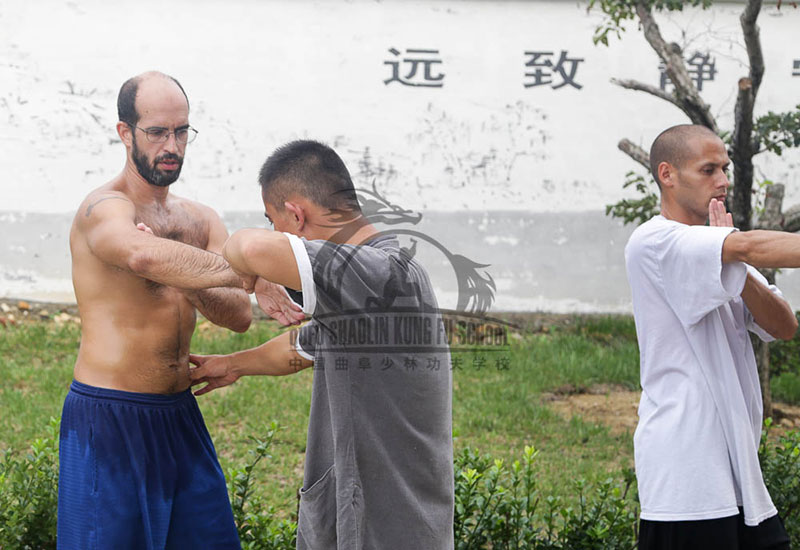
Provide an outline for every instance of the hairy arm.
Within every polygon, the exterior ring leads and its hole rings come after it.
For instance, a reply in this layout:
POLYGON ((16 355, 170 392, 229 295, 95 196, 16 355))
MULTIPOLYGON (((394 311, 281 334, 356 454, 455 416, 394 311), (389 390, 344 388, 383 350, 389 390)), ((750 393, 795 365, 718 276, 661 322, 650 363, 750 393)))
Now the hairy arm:
POLYGON ((194 393, 200 395, 235 382, 241 377, 247 375, 260 375, 281 376, 295 373, 311 366, 313 362, 300 356, 295 349, 294 343, 297 331, 293 330, 282 334, 257 347, 227 355, 216 355, 212 356, 190 355, 190 362, 197 366, 189 371, 193 385, 207 383, 194 393))
POLYGON ((257 277, 260 277, 268 281, 296 290, 302 290, 300 276, 296 260, 287 236, 279 232, 261 229, 243 229, 233 234, 224 245, 223 256, 230 264, 232 268, 244 278, 250 278, 250 283, 254 288, 257 277))
MULTIPOLYGON (((249 297, 243 288, 209 288, 196 290, 184 290, 184 294, 191 303, 211 322, 237 332, 245 332, 250 326, 252 319, 252 310, 249 297)), ((222 248, 228 237, 227 231, 223 223, 217 214, 209 208, 199 207, 206 216, 209 227, 209 234, 207 250, 215 254, 221 254, 222 248)))
POLYGON ((142 277, 165 285, 183 289, 200 289, 214 287, 241 287, 242 281, 221 256, 189 245, 147 234, 135 226, 135 208, 132 202, 121 193, 107 193, 95 198, 79 215, 78 227, 84 234, 88 245, 93 254, 103 262, 142 277))

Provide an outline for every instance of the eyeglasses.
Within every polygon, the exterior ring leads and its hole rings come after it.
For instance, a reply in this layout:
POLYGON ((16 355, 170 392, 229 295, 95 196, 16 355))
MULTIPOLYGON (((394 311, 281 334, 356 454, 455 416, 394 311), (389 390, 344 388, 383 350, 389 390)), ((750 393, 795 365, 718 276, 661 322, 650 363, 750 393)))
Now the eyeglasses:
POLYGON ((196 138, 198 131, 189 126, 170 131, 168 128, 158 127, 141 128, 137 126, 132 126, 140 130, 145 133, 147 140, 151 143, 162 143, 166 142, 171 134, 174 134, 176 142, 182 144, 186 144, 191 142, 196 138))

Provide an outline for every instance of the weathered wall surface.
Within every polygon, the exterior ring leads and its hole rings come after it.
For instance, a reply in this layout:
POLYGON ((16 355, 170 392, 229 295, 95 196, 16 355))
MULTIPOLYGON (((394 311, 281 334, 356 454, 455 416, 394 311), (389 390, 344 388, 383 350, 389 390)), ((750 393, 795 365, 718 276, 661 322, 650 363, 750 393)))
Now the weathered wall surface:
MULTIPOLYGON (((627 311, 630 304, 621 253, 630 230, 603 216, 604 205, 618 199, 625 173, 638 167, 615 148, 623 136, 647 147, 661 128, 686 121, 680 112, 661 101, 613 86, 609 78, 634 78, 659 86, 658 60, 634 29, 607 48, 593 46, 591 36, 599 17, 579 2, 399 1, 213 1, 133 2, 0 0, 0 283, 0 296, 70 299, 68 236, 70 217, 85 194, 119 172, 125 153, 114 132, 116 91, 125 78, 153 67, 178 77, 191 100, 191 122, 201 133, 189 147, 183 174, 173 191, 216 207, 231 229, 262 223, 255 179, 259 165, 273 148, 291 139, 310 137, 328 142, 342 154, 360 188, 374 187, 392 203, 424 214, 415 228, 452 251, 484 265, 497 284, 495 309, 546 309, 560 311, 627 311)), ((702 77, 703 93, 723 126, 731 126, 736 82, 746 71, 737 18, 742 5, 733 3, 661 19, 663 33, 680 43, 702 77)), ((758 112, 788 110, 800 101, 799 9, 766 7, 760 21, 767 69, 758 112)), ((760 159, 759 176, 787 184, 787 206, 800 201, 800 155, 760 159)), ((450 263, 422 241, 418 253, 427 260, 445 306, 455 302, 450 263)), ((800 278, 787 271, 779 280, 800 306, 800 278)))

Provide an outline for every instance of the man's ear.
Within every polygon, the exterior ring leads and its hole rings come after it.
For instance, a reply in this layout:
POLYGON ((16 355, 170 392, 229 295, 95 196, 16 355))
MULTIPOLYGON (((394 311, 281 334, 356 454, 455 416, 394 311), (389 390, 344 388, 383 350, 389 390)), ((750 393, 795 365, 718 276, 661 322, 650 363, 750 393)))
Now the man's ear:
POLYGON ((658 165, 657 172, 660 182, 663 187, 673 187, 676 183, 675 177, 676 173, 675 167, 668 162, 664 161, 658 165))
POLYGON ((122 142, 129 148, 132 146, 133 135, 131 127, 125 122, 119 121, 116 126, 117 132, 122 142))
POLYGON ((306 219, 306 214, 304 209, 302 205, 287 201, 284 204, 285 209, 288 211, 292 221, 293 222, 298 233, 302 230, 305 224, 306 219))

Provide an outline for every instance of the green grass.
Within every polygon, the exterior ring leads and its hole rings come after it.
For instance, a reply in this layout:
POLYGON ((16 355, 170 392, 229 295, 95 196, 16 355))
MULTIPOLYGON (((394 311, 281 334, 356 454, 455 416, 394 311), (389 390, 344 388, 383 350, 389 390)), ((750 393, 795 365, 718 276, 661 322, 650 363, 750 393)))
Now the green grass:
POLYGON ((800 404, 800 374, 793 372, 786 372, 776 376, 771 379, 771 386, 772 396, 774 400, 782 401, 787 403, 800 404))
MULTIPOLYGON (((612 317, 581 320, 571 327, 514 339, 508 352, 460 353, 461 365, 454 372, 454 437, 456 452, 468 446, 498 458, 517 458, 526 444, 541 450, 538 461, 541 489, 567 495, 569 485, 576 477, 598 480, 633 464, 631 434, 611 435, 606 427, 578 417, 566 419, 551 410, 540 396, 544 392, 562 388, 582 389, 597 384, 614 384, 634 388, 638 385, 638 356, 632 320, 612 317), (498 369, 496 360, 503 354, 508 361, 508 369, 498 369)), ((270 421, 274 420, 286 428, 276 437, 270 462, 260 472, 258 490, 286 517, 295 511, 297 487, 301 484, 312 376, 311 369, 296 375, 278 378, 259 377, 242 379, 234 385, 197 398, 224 467, 242 463, 252 445, 247 436, 264 434, 270 421)), ((0 333, 0 376, 4 382, 0 388, 0 448, 22 449, 42 433, 49 417, 58 417, 70 382, 80 336, 78 326, 42 323, 11 327, 0 333)), ((258 322, 245 334, 236 334, 207 325, 196 332, 191 348, 195 353, 225 353, 258 345, 280 331, 273 322, 258 322)))

